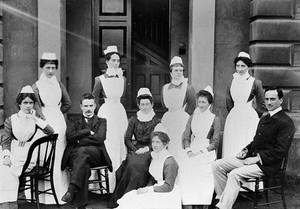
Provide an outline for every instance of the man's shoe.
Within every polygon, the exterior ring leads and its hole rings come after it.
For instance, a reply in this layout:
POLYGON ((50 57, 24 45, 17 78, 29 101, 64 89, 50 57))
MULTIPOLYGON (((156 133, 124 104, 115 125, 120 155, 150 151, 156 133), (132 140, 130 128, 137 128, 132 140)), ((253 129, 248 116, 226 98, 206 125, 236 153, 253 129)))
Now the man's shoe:
POLYGON ((61 200, 65 202, 71 202, 73 199, 73 193, 72 193, 69 191, 67 191, 64 196, 63 196, 61 200))

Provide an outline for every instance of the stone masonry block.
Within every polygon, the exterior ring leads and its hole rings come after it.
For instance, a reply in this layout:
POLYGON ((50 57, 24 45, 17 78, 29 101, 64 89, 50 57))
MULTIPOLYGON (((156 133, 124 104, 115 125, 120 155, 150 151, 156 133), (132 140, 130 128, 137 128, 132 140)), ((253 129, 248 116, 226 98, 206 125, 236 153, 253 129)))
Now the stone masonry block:
POLYGON ((3 46, 4 45, 0 44, 0 62, 4 61, 3 60, 3 46))
POLYGON ((250 18, 259 17, 270 17, 274 16, 279 17, 292 17, 293 15, 293 1, 291 0, 255 0, 250 3, 250 18))
POLYGON ((250 46, 250 54, 252 61, 256 64, 268 64, 277 65, 275 64, 284 65, 292 65, 292 60, 293 52, 292 54, 293 45, 291 44, 275 44, 269 43, 263 44, 259 43, 250 46))
POLYGON ((269 20, 263 19, 265 20, 257 20, 251 23, 250 26, 250 41, 265 41, 263 40, 270 41, 300 41, 300 20, 283 20, 277 19, 269 20))
POLYGON ((3 25, 1 20, 0 23, 0 39, 3 39, 3 25))
POLYGON ((3 106, 4 104, 4 94, 3 87, 0 87, 0 106, 3 106))
POLYGON ((293 88, 296 86, 299 86, 300 74, 300 68, 284 67, 277 66, 267 67, 266 67, 257 66, 253 68, 255 78, 260 79, 262 82, 263 86, 276 86, 288 88, 288 87, 293 88))
MULTIPOLYGON (((4 113, 3 109, 0 109, 0 125, 1 127, 4 123, 4 113)), ((1 134, 1 133, 0 132, 0 134, 1 134)))
POLYGON ((0 65, 0 84, 4 83, 3 82, 3 66, 0 65))

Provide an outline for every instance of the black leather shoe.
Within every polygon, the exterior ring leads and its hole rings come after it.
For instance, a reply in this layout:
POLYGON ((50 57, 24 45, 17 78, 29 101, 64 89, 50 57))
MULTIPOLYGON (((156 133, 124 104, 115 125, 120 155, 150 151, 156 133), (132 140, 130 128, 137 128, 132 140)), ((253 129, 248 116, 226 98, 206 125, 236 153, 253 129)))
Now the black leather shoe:
POLYGON ((63 196, 61 200, 65 202, 71 202, 73 199, 73 194, 69 191, 67 191, 64 196, 63 196))

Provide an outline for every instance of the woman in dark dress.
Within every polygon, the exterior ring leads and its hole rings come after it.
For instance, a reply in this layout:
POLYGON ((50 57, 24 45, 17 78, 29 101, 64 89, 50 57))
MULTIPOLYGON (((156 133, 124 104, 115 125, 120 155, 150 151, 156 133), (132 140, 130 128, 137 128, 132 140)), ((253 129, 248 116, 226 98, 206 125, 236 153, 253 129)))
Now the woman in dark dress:
POLYGON ((108 208, 113 208, 118 206, 117 201, 119 199, 126 193, 134 189, 146 186, 149 178, 149 174, 148 170, 151 159, 150 152, 152 149, 150 136, 155 127, 160 121, 160 119, 156 118, 153 109, 153 99, 151 94, 148 88, 142 88, 138 91, 137 98, 137 104, 140 110, 139 110, 136 115, 130 118, 128 126, 125 137, 125 143, 127 147, 128 151, 127 158, 123 161, 121 165, 116 172, 116 187, 108 203, 108 208))

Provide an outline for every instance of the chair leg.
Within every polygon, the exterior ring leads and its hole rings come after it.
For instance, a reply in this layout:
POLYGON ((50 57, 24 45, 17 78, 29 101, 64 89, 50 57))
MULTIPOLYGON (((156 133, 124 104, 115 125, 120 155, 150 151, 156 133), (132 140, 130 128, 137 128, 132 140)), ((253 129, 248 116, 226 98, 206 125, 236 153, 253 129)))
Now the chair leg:
POLYGON ((105 174, 106 188, 108 195, 110 193, 109 182, 108 168, 105 169, 105 174))
POLYGON ((58 208, 60 206, 58 200, 55 189, 53 179, 53 175, 51 175, 50 178, 51 189, 56 203, 56 204, 58 208))
POLYGON ((99 183, 99 187, 101 195, 103 194, 103 188, 101 176, 101 170, 99 169, 97 169, 97 176, 99 183))
POLYGON ((286 209, 287 209, 285 197, 284 188, 285 184, 284 186, 284 180, 285 179, 281 178, 281 189, 280 187, 281 192, 281 196, 283 204, 283 208, 286 209))
POLYGON ((257 209, 258 207, 258 200, 259 186, 259 182, 260 182, 259 178, 256 178, 255 185, 254 200, 254 209, 257 209))
POLYGON ((36 204, 37 204, 37 208, 40 209, 39 200, 39 194, 38 185, 38 181, 39 181, 37 177, 35 177, 34 180, 34 185, 35 189, 34 189, 36 204))
POLYGON ((34 182, 32 177, 30 177, 30 187, 31 201, 33 204, 34 200, 34 182))
MULTIPOLYGON (((264 191, 266 202, 267 203, 269 203, 269 198, 268 193, 269 195, 269 190, 267 189, 265 190, 264 191)), ((264 180, 266 181, 262 181, 265 183, 263 184, 264 188, 269 188, 270 184, 269 183, 269 179, 264 180)), ((268 208, 270 205, 271 204, 268 204, 268 208)))

